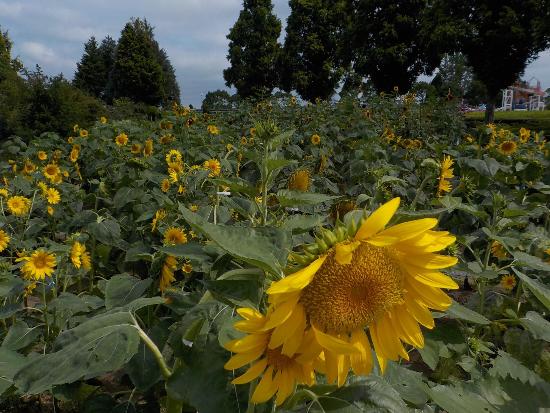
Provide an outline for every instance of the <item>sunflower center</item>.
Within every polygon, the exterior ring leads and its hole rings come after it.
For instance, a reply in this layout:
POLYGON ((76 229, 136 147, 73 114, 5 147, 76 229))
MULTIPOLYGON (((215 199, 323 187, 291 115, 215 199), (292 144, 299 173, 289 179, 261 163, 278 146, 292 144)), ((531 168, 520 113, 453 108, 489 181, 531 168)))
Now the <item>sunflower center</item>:
POLYGON ((47 265, 46 261, 46 257, 42 256, 43 255, 38 255, 33 259, 33 263, 37 270, 38 269, 42 269, 46 267, 47 265))
POLYGON ((266 353, 267 357, 268 365, 273 366, 275 370, 282 370, 288 367, 293 363, 293 359, 281 353, 280 348, 275 349, 267 349, 266 353))
POLYGON ((351 263, 347 265, 339 264, 335 259, 333 251, 325 261, 310 283, 303 291, 300 300, 304 307, 309 320, 316 326, 330 333, 348 333, 358 328, 364 328, 383 314, 394 305, 402 301, 403 291, 403 276, 396 253, 387 247, 376 247, 363 242, 354 252, 351 263))

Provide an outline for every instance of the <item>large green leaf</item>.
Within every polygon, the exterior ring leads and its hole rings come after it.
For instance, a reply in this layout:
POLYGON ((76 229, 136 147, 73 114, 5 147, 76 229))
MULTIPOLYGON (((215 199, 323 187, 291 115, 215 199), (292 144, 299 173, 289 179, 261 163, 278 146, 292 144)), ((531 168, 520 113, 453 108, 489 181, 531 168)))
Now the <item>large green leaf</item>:
POLYGON ((453 300, 452 305, 447 310, 447 314, 452 318, 461 319, 473 323, 485 325, 490 324, 490 320, 478 313, 460 304, 453 300))
POLYGON ((91 378, 121 368, 137 351, 140 338, 136 329, 133 325, 122 324, 107 326, 94 330, 58 351, 33 358, 17 372, 14 378, 15 385, 22 391, 31 394, 37 394, 50 389, 55 385, 69 383, 84 378, 91 378))
POLYGON ((342 197, 338 196, 334 196, 315 193, 295 191, 284 189, 278 191, 276 196, 279 202, 282 206, 291 207, 314 205, 320 204, 326 202, 331 202, 342 197))
POLYGON ((438 385, 427 390, 428 395, 436 404, 449 413, 471 413, 475 412, 494 413, 498 413, 498 410, 493 406, 484 398, 480 395, 474 392, 466 391, 465 389, 455 386, 438 385))
POLYGON ((515 260, 517 260, 520 265, 529 267, 537 270, 550 272, 550 264, 547 263, 539 258, 523 252, 519 251, 514 251, 513 254, 515 260))
POLYGON ((18 350, 26 347, 35 341, 41 333, 41 327, 29 327, 25 322, 21 320, 17 320, 10 328, 7 334, 2 343, 2 347, 12 350, 18 350))
POLYGON ((267 227, 254 228, 220 225, 215 225, 208 222, 192 212, 180 204, 179 209, 184 219, 193 227, 204 234, 218 244, 220 247, 233 256, 276 275, 281 275, 286 262, 287 256, 291 248, 290 237, 287 232, 274 228, 265 228, 267 227))
POLYGON ((25 357, 22 355, 14 351, 4 347, 0 347, 0 395, 13 384, 13 377, 18 370, 25 361, 25 357))
POLYGON ((546 320, 538 313, 533 311, 529 311, 524 318, 522 318, 519 320, 523 326, 531 332, 535 338, 541 339, 550 342, 550 322, 546 320))
POLYGON ((111 279, 108 279, 105 292, 105 305, 108 310, 115 307, 123 306, 140 297, 143 295, 152 282, 152 278, 148 278, 141 280, 127 274, 114 275, 111 279))
POLYGON ((517 270, 518 269, 512 268, 516 274, 525 284, 531 291, 541 302, 546 308, 550 310, 550 290, 541 283, 537 281, 532 279, 526 275, 517 270))
POLYGON ((507 353, 499 349, 498 355, 492 362, 493 365, 489 371, 490 375, 504 378, 509 376, 524 383, 528 382, 533 385, 544 380, 534 372, 525 366, 519 361, 512 357, 507 353))

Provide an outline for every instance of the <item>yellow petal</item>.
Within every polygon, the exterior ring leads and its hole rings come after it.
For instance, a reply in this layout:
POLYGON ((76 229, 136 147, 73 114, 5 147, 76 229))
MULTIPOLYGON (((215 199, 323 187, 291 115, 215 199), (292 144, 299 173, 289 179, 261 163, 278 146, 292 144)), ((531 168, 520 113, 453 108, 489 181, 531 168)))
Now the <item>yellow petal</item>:
POLYGON ((234 323, 234 328, 239 331, 247 333, 252 333, 260 331, 263 327, 265 323, 265 320, 259 320, 261 321, 256 320, 252 319, 254 320, 241 320, 234 323))
POLYGON ((415 280, 432 287, 440 288, 455 289, 459 288, 458 284, 450 277, 438 271, 432 271, 422 270, 416 267, 408 266, 405 263, 403 266, 410 277, 414 278, 415 280))
POLYGON ((308 329, 305 333, 300 347, 298 351, 299 355, 296 357, 296 361, 303 364, 309 363, 316 359, 322 351, 322 348, 315 338, 315 334, 312 329, 308 329))
POLYGON ((410 313, 415 319, 417 321, 425 327, 429 329, 433 329, 435 325, 433 318, 430 311, 425 306, 421 304, 415 299, 411 293, 410 293, 405 296, 405 302, 408 309, 410 313))
POLYGON ((244 384, 249 382, 253 380, 259 376, 263 373, 267 365, 267 359, 264 358, 257 362, 253 365, 242 375, 232 380, 231 384, 244 384))
POLYGON ((360 242, 356 241, 354 242, 344 243, 344 242, 336 244, 335 249, 335 259, 339 265, 347 265, 351 263, 353 256, 353 252, 360 244, 360 242))
POLYGON ((437 310, 444 311, 451 305, 452 301, 450 297, 439 289, 431 287, 427 285, 420 283, 412 278, 409 277, 405 279, 405 283, 409 288, 406 289, 411 291, 411 293, 416 295, 416 298, 423 302, 429 307, 437 310))
POLYGON ((306 267, 293 274, 288 276, 281 280, 273 283, 267 291, 267 294, 278 294, 301 290, 309 284, 327 257, 326 255, 314 261, 306 267))
POLYGON ((291 316, 300 297, 298 294, 293 299, 282 303, 270 314, 268 315, 266 324, 264 326, 263 330, 267 331, 276 327, 283 323, 291 316))
POLYGON ((270 366, 263 375, 254 392, 251 399, 252 402, 257 404, 262 403, 270 399, 274 395, 278 388, 273 378, 273 368, 274 367, 270 366))
POLYGON ((392 323, 399 326, 399 329, 402 335, 403 340, 416 347, 417 348, 424 348, 424 338, 418 324, 414 319, 407 311, 406 306, 402 305, 397 308, 392 317, 392 323))
MULTIPOLYGON (((305 327, 305 316, 304 311, 302 305, 296 304, 295 308, 289 317, 286 321, 275 328, 272 333, 269 343, 269 348, 272 349, 280 347, 286 341, 284 340, 292 337, 295 331, 302 325, 302 320, 305 327)), ((302 330, 299 335, 303 335, 303 328, 302 330)))
POLYGON ((296 327, 288 338, 283 344, 281 351, 281 353, 285 355, 290 357, 294 355, 298 350, 303 342, 304 336, 304 331, 306 327, 306 316, 303 308, 300 304, 296 309, 296 313, 299 314, 299 318, 296 322, 296 327))
POLYGON ((366 333, 361 329, 357 329, 352 332, 351 336, 350 343, 356 347, 360 352, 359 354, 354 354, 350 355, 351 367, 356 375, 368 375, 372 371, 373 363, 370 345, 366 333))
POLYGON ((347 342, 328 334, 326 334, 319 330, 313 325, 312 326, 317 342, 324 348, 336 354, 351 354, 360 352, 355 347, 347 342))
POLYGON ((396 238, 401 242, 402 242, 415 237, 429 230, 437 225, 437 219, 433 218, 424 218, 426 219, 421 219, 410 221, 395 225, 385 230, 378 234, 379 236, 388 237, 392 237, 396 238))
POLYGON ((243 338, 238 339, 225 343, 224 347, 228 350, 235 353, 241 353, 246 352, 253 351, 266 346, 267 342, 267 334, 256 334, 254 335, 248 335, 243 338))
POLYGON ((281 371, 281 375, 279 383, 279 388, 275 402, 276 406, 280 406, 288 397, 293 391, 295 386, 295 380, 291 373, 289 369, 284 369, 281 371))
POLYGON ((383 229, 385 226, 391 219, 399 207, 400 202, 400 198, 397 197, 386 203, 381 206, 370 215, 360 227, 355 236, 355 240, 362 241, 371 237, 383 229))
POLYGON ((327 380, 327 384, 331 384, 337 381, 338 377, 338 367, 339 357, 344 357, 327 350, 324 351, 325 359, 325 367, 326 369, 325 373, 327 380))
POLYGON ((407 259, 408 263, 415 266, 422 268, 429 269, 441 269, 453 266, 459 261, 456 257, 439 255, 430 253, 426 254, 410 255, 407 259))
POLYGON ((254 351, 243 353, 239 353, 234 355, 225 363, 224 368, 228 370, 234 370, 239 368, 257 359, 264 353, 265 349, 261 348, 254 351))
POLYGON ((344 385, 346 381, 349 371, 350 363, 350 359, 348 355, 342 355, 338 357, 338 379, 337 383, 338 387, 340 387, 344 385))
POLYGON ((237 309, 237 313, 242 317, 247 320, 262 320, 265 318, 263 314, 252 308, 245 307, 237 309))
POLYGON ((387 364, 387 360, 384 355, 382 346, 378 340, 378 335, 376 331, 376 327, 373 323, 369 327, 369 332, 371 337, 375 352, 379 367, 382 374, 384 374, 387 364))
POLYGON ((383 347, 386 358, 396 361, 398 360, 400 356, 407 360, 409 359, 407 352, 404 349, 401 342, 398 337, 397 333, 394 331, 392 323, 387 314, 376 323, 377 332, 380 343, 383 347))

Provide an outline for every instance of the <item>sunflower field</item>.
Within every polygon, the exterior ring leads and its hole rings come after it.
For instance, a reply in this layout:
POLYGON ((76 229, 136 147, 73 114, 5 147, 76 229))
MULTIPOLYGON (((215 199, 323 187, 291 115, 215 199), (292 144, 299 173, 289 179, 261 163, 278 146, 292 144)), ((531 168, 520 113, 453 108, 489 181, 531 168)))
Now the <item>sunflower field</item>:
POLYGON ((453 102, 419 103, 415 95, 375 97, 364 103, 353 99, 304 105, 287 95, 256 104, 243 103, 234 111, 206 115, 175 105, 158 120, 110 120, 107 114, 92 125, 74 126, 70 137, 46 132, 27 143, 15 136, 0 147, 0 320, 0 412, 340 412, 538 412, 550 407, 550 145, 544 132, 521 128, 517 133, 492 124, 469 130, 453 102))

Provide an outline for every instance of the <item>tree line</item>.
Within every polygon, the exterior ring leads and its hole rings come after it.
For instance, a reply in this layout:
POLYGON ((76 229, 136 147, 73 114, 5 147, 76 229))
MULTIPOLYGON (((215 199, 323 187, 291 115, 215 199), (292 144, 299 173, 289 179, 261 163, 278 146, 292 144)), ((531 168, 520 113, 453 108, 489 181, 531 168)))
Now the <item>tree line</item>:
POLYGON ((420 74, 432 74, 448 54, 461 54, 472 71, 478 86, 482 87, 488 107, 488 116, 492 118, 492 109, 501 89, 513 83, 523 72, 527 64, 550 45, 550 0, 399 0, 390 2, 382 0, 289 0, 290 12, 286 27, 286 35, 283 45, 278 42, 281 31, 281 22, 273 13, 272 0, 244 0, 239 17, 227 36, 229 40, 228 60, 231 66, 223 72, 227 86, 234 86, 239 96, 256 98, 269 95, 275 87, 288 92, 295 91, 305 100, 328 99, 340 88, 348 90, 361 86, 366 80, 379 92, 408 92, 420 74))

